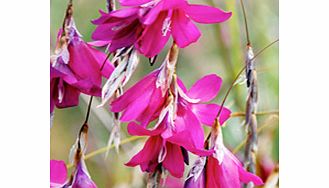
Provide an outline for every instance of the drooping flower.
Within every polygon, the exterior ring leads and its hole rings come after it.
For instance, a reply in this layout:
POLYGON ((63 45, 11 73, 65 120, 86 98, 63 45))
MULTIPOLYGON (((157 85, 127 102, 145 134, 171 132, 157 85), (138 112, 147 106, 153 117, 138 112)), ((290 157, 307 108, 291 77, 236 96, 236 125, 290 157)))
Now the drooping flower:
POLYGON ((141 53, 147 57, 151 58, 159 54, 166 44, 172 34, 174 40, 180 48, 184 48, 190 44, 197 41, 201 35, 199 30, 192 21, 206 24, 223 22, 230 18, 231 13, 213 7, 202 5, 194 5, 190 4, 185 0, 128 0, 121 0, 120 3, 124 6, 134 6, 130 8, 126 8, 108 13, 100 11, 101 17, 93 21, 94 24, 98 25, 92 36, 93 40, 99 40, 98 44, 109 44, 109 50, 112 52, 123 47, 135 46, 139 51, 141 53))
POLYGON ((64 161, 52 160, 50 162, 50 188, 98 188, 95 184, 91 179, 87 169, 84 161, 82 160, 78 163, 75 170, 74 171, 73 175, 67 181, 67 169, 64 161))
POLYGON ((163 167, 169 171, 174 177, 182 177, 184 172, 184 158, 180 146, 167 142, 160 136, 150 136, 146 142, 143 149, 132 158, 126 165, 134 167, 135 166, 140 165, 142 171, 149 172, 154 172, 157 166, 161 163, 163 167))
POLYGON ((111 111, 116 112, 122 112, 120 120, 124 122, 129 122, 135 120, 141 123, 143 127, 147 127, 148 123, 152 121, 158 117, 161 110, 168 94, 168 90, 170 86, 178 54, 178 49, 176 45, 173 45, 172 49, 168 54, 166 59, 160 68, 152 72, 143 78, 137 83, 126 91, 123 95, 118 98, 111 103, 111 111))
MULTIPOLYGON (((129 122, 135 120, 142 125, 138 125, 133 122, 128 125, 130 126, 141 126, 146 128, 149 123, 158 117, 158 123, 152 128, 154 129, 161 124, 164 128, 162 135, 163 138, 169 138, 172 142, 186 147, 187 150, 195 147, 199 148, 203 148, 204 134, 201 124, 211 125, 212 122, 220 108, 217 104, 205 104, 203 103, 213 99, 217 94, 221 85, 221 79, 215 75, 209 75, 204 77, 198 81, 187 91, 185 87, 181 81, 177 78, 176 89, 174 92, 166 90, 165 96, 161 96, 161 88, 156 86, 159 78, 159 71, 154 71, 143 79, 133 87, 127 90, 125 94, 112 103, 112 110, 116 112, 123 111, 121 120, 129 122)), ((227 108, 223 108, 220 120, 222 124, 228 119, 230 112, 227 108)))
POLYGON ((85 163, 84 159, 84 155, 87 147, 88 141, 88 126, 87 124, 83 124, 79 132, 78 137, 75 143, 72 147, 71 149, 69 158, 71 163, 74 164, 74 169, 70 177, 66 182, 63 188, 97 188, 96 184, 93 181, 90 176, 85 163))
POLYGON ((126 8, 128 9, 123 9, 112 11, 108 13, 101 11, 99 11, 101 15, 99 18, 92 21, 93 24, 97 25, 96 29, 92 34, 92 39, 96 41, 93 43, 98 46, 103 46, 108 45, 109 52, 114 52, 119 49, 127 47, 133 46, 137 40, 143 29, 143 27, 139 20, 140 14, 142 14, 141 9, 137 8, 126 8))
POLYGON ((136 0, 120 0, 121 5, 126 6, 139 6, 144 8, 147 13, 140 18, 141 21, 145 27, 142 34, 137 42, 137 47, 141 53, 148 57, 152 57, 160 53, 169 39, 171 35, 179 47, 183 48, 198 40, 201 35, 200 31, 192 21, 206 24, 223 22, 231 17, 231 12, 226 12, 220 9, 209 6, 202 5, 190 4, 185 0, 136 0))
MULTIPOLYGON (((221 79, 215 75, 208 75, 201 79, 188 91, 180 80, 176 80, 174 75, 173 83, 175 83, 177 89, 170 87, 169 97, 166 97, 164 102, 161 102, 160 111, 151 115, 146 114, 150 111, 141 112, 143 116, 148 116, 153 117, 158 116, 158 121, 153 128, 147 128, 146 125, 140 125, 134 122, 128 123, 128 133, 132 135, 145 136, 150 136, 143 149, 136 155, 131 160, 127 165, 132 166, 140 165, 143 171, 153 172, 158 165, 162 163, 162 159, 166 160, 163 165, 174 177, 181 177, 184 171, 184 165, 183 150, 179 149, 180 147, 201 156, 211 155, 212 151, 203 150, 204 133, 200 121, 209 125, 210 119, 214 119, 219 109, 219 106, 214 104, 199 104, 200 101, 204 102, 210 100, 216 96, 221 84, 221 79), (174 158, 179 159, 176 163, 183 168, 171 168, 170 164, 175 166, 175 163, 166 158, 166 155, 179 155, 174 158), (180 152, 173 154, 167 149, 169 143, 173 147, 180 152), (202 92, 200 92, 200 88, 204 88, 202 92), (195 97, 193 99, 189 98, 189 96, 195 97), (173 100, 175 95, 177 100, 173 100)), ((223 124, 228 118, 231 112, 227 109, 223 108, 223 113, 220 119, 223 124)), ((155 86, 155 81, 147 77, 145 80, 153 81, 155 86)), ((149 85, 141 84, 141 86, 152 87, 149 85)), ((153 101, 157 101, 164 100, 161 98, 153 101)), ((137 95, 140 93, 131 92, 137 95)), ((145 99, 144 95, 141 99, 145 99)))
POLYGON ((50 92, 51 100, 51 112, 55 106, 61 108, 69 107, 78 105, 80 92, 90 95, 97 96, 101 96, 101 86, 102 76, 109 77, 114 68, 109 61, 106 61, 102 70, 101 71, 102 64, 106 58, 105 54, 95 49, 90 45, 82 40, 80 35, 77 30, 74 23, 73 18, 71 18, 71 22, 67 27, 66 35, 62 30, 59 31, 57 43, 57 47, 55 53, 51 58, 50 74, 51 94, 50 92))
POLYGON ((64 161, 54 160, 50 160, 50 188, 57 188, 61 187, 65 184, 67 177, 67 169, 64 161))
POLYGON ((84 160, 81 160, 78 164, 75 170, 75 172, 73 176, 72 182, 70 185, 66 185, 73 188, 97 188, 96 184, 93 182, 86 167, 84 160))
POLYGON ((223 139, 220 126, 217 121, 216 121, 211 136, 212 149, 214 149, 214 153, 210 156, 199 159, 205 162, 201 163, 196 163, 189 174, 184 187, 189 188, 209 187, 214 188, 241 188, 241 182, 246 183, 253 182, 254 185, 259 186, 263 184, 263 181, 258 176, 251 173, 245 170, 239 160, 225 147, 223 143, 223 139))

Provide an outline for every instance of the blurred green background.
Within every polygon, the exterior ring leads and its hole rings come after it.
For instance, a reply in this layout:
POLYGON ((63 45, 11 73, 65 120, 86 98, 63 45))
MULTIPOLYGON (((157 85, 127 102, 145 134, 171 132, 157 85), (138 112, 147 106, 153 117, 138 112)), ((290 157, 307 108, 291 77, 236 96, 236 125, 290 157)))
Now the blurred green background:
MULTIPOLYGON (((213 5, 234 13, 231 19, 224 23, 211 25, 198 25, 202 32, 202 36, 199 41, 181 50, 177 69, 177 73, 189 88, 197 80, 206 74, 215 73, 223 78, 223 84, 219 95, 213 102, 220 103, 234 78, 244 65, 244 57, 246 41, 242 11, 239 0, 203 1, 188 1, 193 3, 213 5)), ((119 154, 112 149, 106 159, 103 154, 86 160, 89 172, 99 188, 108 187, 122 188, 127 187, 144 187, 145 178, 138 167, 132 168, 124 165, 143 145, 144 139, 121 146, 119 154)), ((251 40, 255 53, 271 42, 279 38, 279 15, 278 0, 257 0, 249 1, 245 0, 245 4, 251 40)), ((88 96, 81 96, 79 107, 55 110, 54 124, 51 130, 51 147, 50 151, 51 159, 63 160, 67 162, 70 149, 76 138, 77 133, 84 120, 88 100, 88 96)), ((279 84, 278 80, 279 76, 278 70, 279 64, 278 44, 275 44, 256 59, 258 76, 259 94, 258 112, 278 111, 279 105, 279 84)), ((262 159, 271 165, 278 163, 279 148, 278 143, 278 115, 263 115, 258 117, 258 126, 266 126, 259 135, 258 159, 262 159)), ((107 145, 112 116, 106 108, 96 108, 98 98, 93 105, 89 126, 89 144, 87 153, 107 145)), ((74 17, 77 27, 85 41, 91 41, 91 33, 96 27, 89 21, 99 17, 98 9, 105 10, 106 0, 74 0, 74 17)), ((226 146, 232 150, 246 137, 243 117, 234 117, 229 120, 224 129, 224 137, 226 146)), ((67 4, 67 0, 51 0, 50 35, 51 44, 50 49, 52 54, 55 46, 57 31, 61 26, 67 4)), ((226 103, 233 113, 244 112, 247 93, 246 84, 236 84, 233 89, 226 103)), ((142 58, 137 70, 125 88, 127 89, 142 77, 159 66, 167 51, 168 46, 159 57, 156 64, 151 68, 146 58, 142 58)), ((126 132, 126 125, 122 124, 122 139, 129 136, 126 132)), ((238 154, 239 159, 243 159, 243 147, 238 154)), ((195 157, 190 153, 191 164, 195 157)), ((191 167, 186 166, 186 172, 191 167)), ((208 132, 210 128, 204 128, 208 132)))

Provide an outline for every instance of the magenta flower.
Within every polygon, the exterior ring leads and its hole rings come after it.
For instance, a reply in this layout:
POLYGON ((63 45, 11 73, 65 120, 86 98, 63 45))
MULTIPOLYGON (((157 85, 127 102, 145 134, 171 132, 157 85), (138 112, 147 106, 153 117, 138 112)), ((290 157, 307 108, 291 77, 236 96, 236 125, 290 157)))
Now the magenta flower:
POLYGON ((254 185, 259 186, 263 184, 263 181, 258 176, 246 171, 239 160, 225 147, 223 143, 223 139, 220 126, 219 125, 213 129, 211 136, 211 142, 212 144, 211 149, 214 149, 214 152, 211 156, 199 158, 192 169, 185 183, 184 187, 189 188, 209 187, 214 188, 241 188, 241 182, 246 183, 253 182, 254 185))
POLYGON ((108 61, 105 64, 104 69, 100 70, 103 62, 106 58, 105 54, 95 49, 89 44, 83 41, 75 26, 73 19, 72 18, 70 24, 66 29, 66 35, 63 34, 62 30, 59 31, 57 42, 57 47, 54 55, 51 57, 50 78, 51 91, 50 95, 51 99, 51 113, 53 110, 54 106, 61 108, 69 107, 78 105, 80 92, 90 95, 97 96, 101 96, 101 86, 102 76, 109 77, 114 68, 112 64, 108 61))
POLYGON ((121 0, 120 3, 124 6, 134 6, 131 8, 127 8, 107 13, 100 11, 101 17, 93 21, 94 24, 98 25, 92 36, 93 40, 100 40, 95 43, 101 45, 108 43, 111 52, 123 47, 135 46, 142 54, 150 58, 159 54, 166 44, 172 34, 174 40, 180 48, 184 48, 190 44, 197 41, 201 35, 199 30, 192 21, 206 24, 223 22, 230 18, 232 12, 224 12, 223 10, 208 6, 202 5, 191 5, 185 0, 121 0))
MULTIPOLYGON (((217 94, 221 86, 221 79, 215 75, 209 75, 204 77, 195 83, 188 92, 182 82, 178 78, 177 85, 177 91, 171 92, 175 95, 168 98, 168 89, 165 89, 165 93, 163 96, 161 88, 158 84, 160 81, 159 77, 161 70, 156 70, 144 78, 139 82, 128 90, 120 97, 112 103, 112 111, 117 112, 123 111, 121 118, 121 121, 129 122, 135 120, 141 123, 141 125, 132 122, 129 126, 141 126, 146 128, 149 123, 158 117, 157 127, 160 125, 165 128, 161 134, 163 138, 167 139, 170 138, 170 141, 184 147, 193 153, 194 148, 203 149, 204 133, 201 124, 211 125, 220 107, 215 104, 205 104, 203 103, 213 99, 217 94)), ((228 119, 230 112, 227 108, 223 108, 220 120, 222 124, 228 119)))
POLYGON ((139 15, 143 13, 141 13, 141 9, 137 8, 128 8, 114 11, 107 13, 100 11, 101 17, 91 22, 97 26, 95 30, 92 35, 92 39, 97 40, 92 44, 99 46, 109 45, 109 51, 112 52, 121 48, 125 47, 129 47, 133 45, 137 40, 143 28, 142 24, 139 21, 139 15))
POLYGON ((220 165, 217 158, 213 157, 212 156, 208 158, 206 169, 207 173, 207 181, 206 186, 209 187, 228 188, 232 188, 241 187, 241 182, 246 183, 253 182, 257 186, 263 185, 263 181, 257 176, 251 173, 246 171, 243 167, 241 163, 228 149, 224 148, 224 157, 222 162, 220 165))
POLYGON ((167 93, 166 89, 163 94, 159 84, 157 87, 157 83, 159 79, 161 70, 158 69, 146 76, 133 86, 127 90, 124 94, 114 101, 112 102, 111 107, 111 111, 116 112, 122 112, 120 120, 124 122, 129 122, 135 120, 142 123, 142 125, 146 127, 149 122, 157 118, 158 114, 162 107, 165 100, 165 96, 167 93))
POLYGON ((50 160, 50 188, 57 188, 61 187, 65 184, 67 176, 67 169, 64 161, 52 160, 50 160))
POLYGON ((77 166, 73 178, 72 183, 69 185, 73 188, 97 188, 96 184, 93 182, 89 174, 85 164, 84 160, 80 160, 80 161, 77 166))
POLYGON ((184 172, 184 158, 180 146, 167 142, 159 136, 151 136, 146 142, 143 149, 132 158, 126 165, 132 167, 140 165, 142 171, 150 172, 154 172, 157 166, 161 163, 163 167, 169 171, 174 177, 182 177, 184 172))
POLYGON ((61 188, 65 187, 76 188, 98 188, 95 184, 91 179, 87 169, 83 160, 80 160, 80 161, 77 166, 72 177, 68 180, 67 179, 67 170, 66 165, 64 161, 52 160, 50 162, 50 188, 61 188))
POLYGON ((120 0, 121 5, 126 6, 139 6, 144 8, 147 13, 140 18, 141 22, 145 25, 145 28, 137 43, 137 47, 141 53, 148 57, 152 57, 160 53, 169 39, 172 34, 174 40, 180 48, 184 48, 190 44, 197 41, 201 35, 200 31, 192 21, 206 24, 223 22, 231 17, 231 12, 225 12, 220 9, 203 5, 194 5, 190 4, 185 0, 120 0))
MULTIPOLYGON (((221 85, 221 79, 215 75, 209 75, 204 77, 195 83, 188 92, 181 81, 173 79, 173 83, 170 88, 170 92, 166 90, 167 97, 164 98, 161 94, 161 88, 156 87, 156 81, 158 77, 154 77, 155 71, 146 77, 130 89, 122 96, 118 100, 120 104, 127 108, 132 108, 132 112, 136 113, 136 109, 141 108, 138 115, 132 116, 128 120, 138 120, 140 115, 144 118, 146 116, 156 118, 158 117, 158 121, 153 128, 146 128, 148 122, 140 125, 134 122, 128 123, 128 133, 132 135, 145 136, 150 136, 143 149, 126 164, 129 166, 141 165, 142 171, 153 172, 160 163, 175 177, 181 177, 184 171, 184 162, 183 151, 180 147, 201 156, 206 156, 212 154, 213 150, 208 151, 203 149, 204 133, 200 122, 210 125, 215 118, 220 107, 215 104, 205 104, 201 103, 213 99, 217 94, 221 85), (177 160, 175 163, 170 158, 166 158, 167 155, 171 156, 174 155, 177 160), (166 149, 170 146, 180 152, 172 153, 173 151, 166 149), (130 95, 135 95, 142 98, 131 99, 130 95), (158 96, 144 93, 155 93, 156 90, 159 94, 158 96), (149 110, 151 106, 153 110, 149 110), (154 101, 153 103, 148 101, 154 101)), ((227 108, 223 108, 222 115, 220 119, 223 124, 228 119, 230 112, 227 108)), ((111 106, 115 108, 118 102, 114 101, 111 106)), ((126 111, 123 114, 124 117, 126 111)))

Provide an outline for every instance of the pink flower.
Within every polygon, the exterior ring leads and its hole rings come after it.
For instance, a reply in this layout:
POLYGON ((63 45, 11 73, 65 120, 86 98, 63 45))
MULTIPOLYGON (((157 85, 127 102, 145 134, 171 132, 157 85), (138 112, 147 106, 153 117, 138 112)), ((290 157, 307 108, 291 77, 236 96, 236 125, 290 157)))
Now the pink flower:
POLYGON ((200 31, 192 21, 206 24, 223 22, 230 18, 232 12, 224 12, 223 10, 208 6, 202 5, 194 5, 190 4, 185 0, 120 0, 121 5, 126 6, 139 6, 144 8, 147 12, 140 20, 146 26, 142 34, 137 43, 137 47, 141 53, 148 57, 152 57, 160 53, 172 34, 174 40, 180 48, 184 48, 190 44, 197 41, 201 35, 200 31))
MULTIPOLYGON (((162 137, 172 142, 184 147, 189 151, 193 152, 195 148, 203 149, 204 133, 201 124, 211 125, 215 118, 220 107, 215 104, 203 104, 213 99, 219 91, 222 82, 220 78, 214 74, 206 76, 198 81, 187 91, 181 80, 177 79, 177 91, 172 92, 174 96, 168 97, 168 89, 165 89, 164 96, 159 84, 161 75, 160 73, 162 69, 155 71, 148 75, 135 85, 129 89, 120 97, 112 103, 112 111, 117 112, 123 111, 121 118, 121 121, 129 122, 135 120, 141 123, 141 126, 133 122, 128 125, 128 130, 136 126, 146 128, 149 123, 158 117, 158 122, 155 126, 163 127, 163 131, 161 133, 162 137)), ((223 107, 220 120, 222 124, 227 120, 230 115, 230 111, 223 107)))
POLYGON ((83 160, 80 160, 80 161, 77 166, 75 170, 75 171, 72 182, 73 183, 69 184, 73 188, 97 188, 96 184, 91 179, 85 164, 83 160))
POLYGON ((114 11, 107 13, 100 11, 101 17, 91 22, 97 26, 95 30, 92 35, 92 38, 97 41, 92 44, 99 46, 109 45, 109 51, 112 52, 121 48, 133 46, 137 40, 143 28, 142 24, 139 21, 139 17, 141 13, 141 9, 137 8, 128 8, 114 11))
POLYGON ((50 160, 50 188, 62 187, 65 184, 67 176, 67 169, 64 161, 52 160, 50 160))
POLYGON ((69 180, 67 180, 67 170, 66 165, 64 161, 52 160, 50 162, 50 188, 60 188, 64 187, 79 188, 98 188, 95 184, 91 179, 87 169, 83 160, 80 160, 74 172, 72 178, 71 176, 69 180))
POLYGON ((241 182, 246 183, 253 182, 257 186, 263 185, 263 181, 258 176, 246 171, 239 160, 224 146, 222 136, 221 129, 218 124, 213 130, 211 135, 211 139, 212 145, 211 149, 214 149, 214 152, 211 156, 199 158, 190 172, 184 187, 189 188, 209 187, 214 188, 241 188, 241 182))
POLYGON ((114 68, 112 64, 108 61, 105 64, 104 69, 100 70, 103 62, 106 58, 105 54, 93 48, 87 43, 83 41, 75 26, 73 19, 72 18, 70 24, 66 29, 66 34, 63 34, 62 30, 59 31, 57 43, 57 47, 55 53, 51 58, 50 75, 50 79, 51 91, 50 95, 51 99, 51 113, 53 110, 54 106, 61 108, 69 107, 78 105, 80 92, 90 95, 97 96, 101 96, 101 88, 102 76, 109 77, 114 68))
POLYGON ((146 142, 143 149, 132 158, 126 165, 132 167, 140 165, 142 171, 150 172, 154 172, 160 163, 166 169, 175 177, 182 177, 184 172, 184 158, 180 146, 167 142, 160 136, 150 136, 146 142))
POLYGON ((131 8, 127 8, 107 13, 100 11, 101 17, 92 22, 98 26, 91 37, 95 40, 101 40, 95 43, 98 45, 101 44, 109 43, 109 48, 111 52, 123 47, 135 46, 143 55, 150 58, 159 54, 166 44, 171 35, 179 47, 183 48, 198 40, 201 35, 199 30, 192 21, 206 24, 223 22, 230 18, 232 12, 224 12, 223 10, 208 6, 202 5, 194 5, 188 4, 186 0, 121 0, 120 3, 124 6, 134 6, 131 8))
POLYGON ((224 157, 221 165, 217 158, 211 156, 208 159, 206 167, 207 180, 206 187, 230 188, 236 188, 241 187, 241 182, 246 183, 253 182, 257 186, 263 185, 263 181, 257 176, 251 173, 246 171, 243 167, 241 163, 228 149, 224 148, 224 157))
POLYGON ((156 115, 163 105, 165 98, 161 92, 161 88, 157 88, 156 83, 160 70, 156 70, 146 76, 133 86, 127 90, 126 90, 124 94, 114 101, 112 102, 111 107, 112 112, 119 112, 123 111, 120 120, 124 122, 128 122, 134 120, 141 122, 145 126, 151 121, 155 119, 157 115, 156 115))
MULTIPOLYGON (((142 98, 140 99, 132 99, 127 96, 122 95, 134 103, 132 108, 136 110, 141 104, 139 100, 146 99, 146 105, 144 110, 140 110, 140 115, 154 118, 158 117, 158 121, 153 128, 146 128, 147 123, 140 125, 134 122, 129 123, 127 128, 129 134, 141 136, 150 136, 143 149, 126 164, 129 166, 141 165, 142 171, 153 172, 160 163, 175 177, 181 177, 184 171, 184 154, 182 148, 201 156, 206 156, 212 154, 212 150, 203 150, 204 134, 201 123, 212 124, 209 122, 214 121, 220 106, 213 104, 203 104, 198 102, 205 102, 212 99, 216 96, 221 85, 221 79, 215 75, 209 75, 204 77, 195 83, 188 92, 181 81, 173 79, 173 83, 178 87, 171 86, 170 91, 166 90, 166 96, 170 95, 164 99, 161 94, 161 87, 156 88, 156 79, 159 77, 154 77, 154 72, 135 85, 136 89, 127 90, 133 94, 142 98), (154 93, 159 90, 158 100, 155 95, 150 95, 151 100, 142 94, 149 92, 144 89, 151 89, 150 93, 154 93), (176 161, 171 160, 167 156, 175 156, 176 161), (157 110, 148 110, 147 104, 152 108, 157 110), (138 92, 137 88, 141 89, 144 93, 138 92), (175 150, 169 150, 168 147, 175 148, 175 150), (144 84, 148 81, 154 84, 144 84), (150 101, 156 101, 153 105, 150 101), (173 99, 175 95, 177 100, 173 99), (147 88, 141 88, 142 86, 147 88), (176 153, 170 153, 177 151, 176 153)), ((231 112, 227 109, 223 108, 221 122, 224 123, 228 118, 231 112)), ((114 100, 113 107, 117 104, 114 100)), ((129 103, 126 107, 130 108, 129 103)), ((124 103, 122 100, 120 103, 124 103)))

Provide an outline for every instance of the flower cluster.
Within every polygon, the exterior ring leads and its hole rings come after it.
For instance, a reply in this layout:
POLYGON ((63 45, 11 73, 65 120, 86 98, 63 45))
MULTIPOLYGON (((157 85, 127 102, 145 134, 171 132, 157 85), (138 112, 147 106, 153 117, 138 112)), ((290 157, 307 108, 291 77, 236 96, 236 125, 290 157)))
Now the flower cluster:
POLYGON ((153 57, 160 53, 168 41, 171 35, 180 48, 184 48, 190 44, 197 41, 202 34, 192 21, 206 24, 223 22, 230 18, 232 12, 226 12, 220 9, 208 6, 202 5, 189 4, 186 0, 120 0, 121 6, 128 6, 128 8, 121 9, 113 12, 107 13, 101 11, 101 17, 93 21, 93 22, 97 27, 92 36, 93 40, 98 40, 103 44, 108 43, 109 50, 112 52, 118 49, 125 47, 133 46, 138 49, 139 52, 147 57, 153 57))
MULTIPOLYGON (((91 37, 96 41, 88 43, 84 42, 75 25, 72 13, 72 3, 69 3, 63 25, 58 34, 56 50, 50 61, 50 81, 51 89, 50 98, 52 115, 55 105, 58 109, 78 105, 80 93, 103 98, 101 106, 109 103, 111 112, 115 115, 115 128, 112 132, 110 140, 115 140, 117 147, 120 139, 120 122, 126 122, 129 135, 147 137, 144 147, 125 164, 129 167, 140 166, 142 171, 152 174, 152 177, 158 177, 164 171, 168 171, 173 177, 180 178, 184 176, 185 164, 189 165, 189 151, 199 157, 188 175, 184 187, 213 187, 236 188, 240 187, 241 182, 246 183, 252 182, 256 185, 261 185, 262 181, 259 177, 246 171, 236 157, 224 146, 220 127, 229 119, 231 112, 228 108, 210 102, 217 96, 222 85, 222 79, 215 74, 206 75, 194 83, 191 88, 187 89, 182 81, 176 73, 176 65, 178 61, 179 49, 186 47, 200 38, 201 32, 193 22, 208 24, 224 22, 231 17, 231 12, 226 12, 220 9, 204 5, 189 4, 186 0, 118 0, 124 8, 106 13, 100 10, 101 16, 91 22, 97 26, 91 37), (147 75, 123 93, 122 89, 129 80, 139 63, 138 53, 150 58, 156 57, 164 48, 172 35, 173 43, 161 66, 147 75), (212 128, 210 148, 205 136, 203 124, 212 128), (108 56, 92 46, 107 46, 108 56), (106 82, 102 88, 102 77, 108 78, 106 82), (114 66, 108 59, 112 53, 114 66)), ((63 161, 51 160, 51 187, 66 187, 97 188, 88 172, 84 159, 87 143, 89 109, 86 120, 81 128, 76 142, 71 151, 71 162, 75 167, 71 176, 67 178, 67 170, 63 161)))

